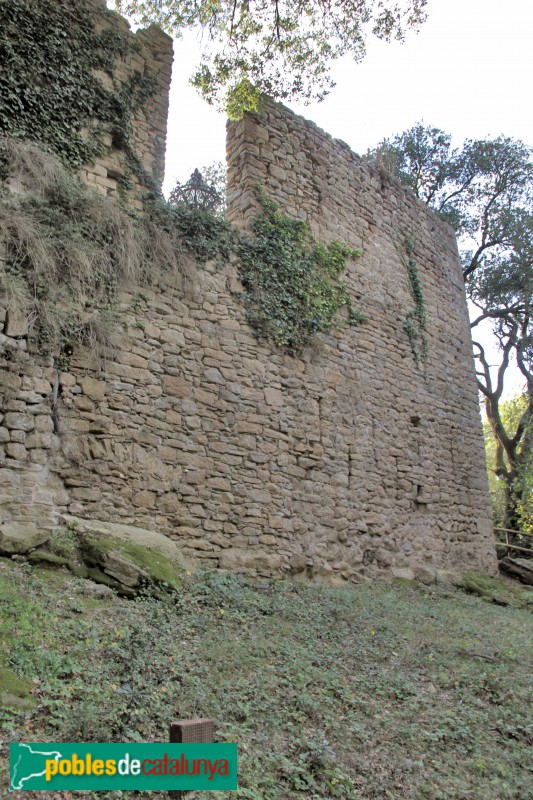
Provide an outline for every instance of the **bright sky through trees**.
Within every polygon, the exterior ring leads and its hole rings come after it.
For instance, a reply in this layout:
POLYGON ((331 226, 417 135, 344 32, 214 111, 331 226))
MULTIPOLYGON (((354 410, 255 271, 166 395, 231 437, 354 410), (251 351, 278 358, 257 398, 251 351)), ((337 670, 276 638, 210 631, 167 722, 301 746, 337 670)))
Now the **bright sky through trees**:
MULTIPOLYGON (((533 25, 533 3, 527 0, 429 0, 429 18, 418 35, 409 31, 404 45, 369 39, 367 57, 358 66, 346 57, 332 67, 337 86, 325 100, 308 106, 289 104, 291 108, 311 119, 333 135, 344 140, 357 152, 362 153, 382 139, 405 130, 420 120, 450 132, 458 145, 465 137, 480 138, 502 134, 519 138, 533 145, 533 112, 529 101, 533 58, 531 44, 533 25)), ((205 103, 186 82, 198 58, 199 46, 194 35, 190 35, 176 43, 167 158, 167 187, 177 178, 184 179, 194 167, 225 158, 225 117, 205 103)))

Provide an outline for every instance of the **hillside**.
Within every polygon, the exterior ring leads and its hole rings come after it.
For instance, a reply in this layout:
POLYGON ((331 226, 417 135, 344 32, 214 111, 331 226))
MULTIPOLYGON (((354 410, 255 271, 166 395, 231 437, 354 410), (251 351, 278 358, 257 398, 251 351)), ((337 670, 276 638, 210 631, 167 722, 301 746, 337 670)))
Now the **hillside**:
MULTIPOLYGON (((526 800, 533 797, 531 751, 533 727, 528 708, 532 625, 530 611, 531 593, 512 584, 470 577, 470 587, 486 593, 485 599, 442 584, 429 587, 403 581, 337 589, 279 581, 250 581, 224 573, 206 571, 184 576, 182 588, 161 599, 126 600, 62 570, 43 569, 9 559, 0 559, 2 731, 5 741, 164 741, 171 718, 214 717, 218 740, 239 742, 239 791, 226 796, 249 800, 414 798, 418 800, 526 800)), ((94 800, 144 799, 148 793, 95 793, 94 800)), ((36 792, 35 800, 72 800, 78 793, 36 792)), ((7 791, 7 750, 2 751, 2 784, 7 791)), ((190 800, 207 800, 209 793, 195 793, 190 800)), ((32 792, 23 792, 24 800, 33 800, 32 792)))

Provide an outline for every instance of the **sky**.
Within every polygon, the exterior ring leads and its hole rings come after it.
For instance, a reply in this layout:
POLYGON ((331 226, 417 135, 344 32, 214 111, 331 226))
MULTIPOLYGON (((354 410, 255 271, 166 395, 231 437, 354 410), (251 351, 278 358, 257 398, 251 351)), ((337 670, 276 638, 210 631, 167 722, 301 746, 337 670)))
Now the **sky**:
MULTIPOLYGON (((382 139, 403 131, 420 120, 451 133, 455 145, 460 145, 465 138, 487 138, 503 134, 521 139, 533 146, 533 112, 531 104, 531 82, 533 63, 533 1, 527 0, 428 0, 429 17, 418 33, 408 32, 405 43, 385 43, 374 39, 369 41, 366 59, 357 65, 348 57, 334 63, 332 73, 337 85, 325 101, 306 106, 288 102, 290 108, 315 122, 329 133, 346 142, 355 152, 363 153, 382 139)), ((194 168, 225 159, 225 117, 204 102, 186 82, 198 60, 199 45, 194 34, 176 42, 168 136, 166 190, 177 180, 185 180, 194 168)))
MULTIPOLYGON (((287 103, 292 110, 312 120, 330 134, 343 140, 357 153, 363 153, 384 138, 400 133, 420 121, 451 133, 454 146, 460 146, 465 138, 491 138, 502 134, 520 139, 533 146, 533 108, 531 102, 531 78, 533 74, 533 0, 428 0, 428 19, 417 33, 408 31, 404 44, 368 40, 366 58, 357 65, 348 56, 333 64, 332 73, 336 86, 324 102, 306 105, 287 103)), ((168 193, 177 180, 186 181, 194 168, 225 160, 225 116, 208 105, 187 83, 199 59, 200 44, 195 34, 190 33, 176 43, 171 92, 164 191, 168 193)), ((521 380, 516 370, 506 392, 510 395, 516 392, 521 380)), ((499 358, 494 350, 493 360, 496 364, 499 358)))

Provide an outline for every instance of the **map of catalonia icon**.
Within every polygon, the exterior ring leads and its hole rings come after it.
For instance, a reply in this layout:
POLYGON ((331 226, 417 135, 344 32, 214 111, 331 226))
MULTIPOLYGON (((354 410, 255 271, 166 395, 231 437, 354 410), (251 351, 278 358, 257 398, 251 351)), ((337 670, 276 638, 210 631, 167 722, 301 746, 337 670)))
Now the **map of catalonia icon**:
POLYGON ((32 790, 170 790, 237 790, 237 745, 233 743, 203 743, 185 744, 163 743, 109 743, 18 743, 10 745, 10 787, 11 791, 32 790))

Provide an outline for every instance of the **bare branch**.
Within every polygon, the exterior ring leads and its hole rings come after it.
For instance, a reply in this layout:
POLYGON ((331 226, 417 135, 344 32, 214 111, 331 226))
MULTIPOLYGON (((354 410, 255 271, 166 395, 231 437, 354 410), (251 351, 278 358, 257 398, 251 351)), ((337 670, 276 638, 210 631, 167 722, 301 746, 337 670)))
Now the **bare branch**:
POLYGON ((476 357, 481 363, 483 370, 482 372, 478 372, 475 374, 483 375, 485 379, 485 384, 482 384, 478 379, 478 386, 482 393, 487 397, 492 396, 492 381, 490 371, 490 365, 489 365, 485 355, 485 351, 483 347, 479 342, 473 341, 473 345, 479 349, 479 353, 476 357))

